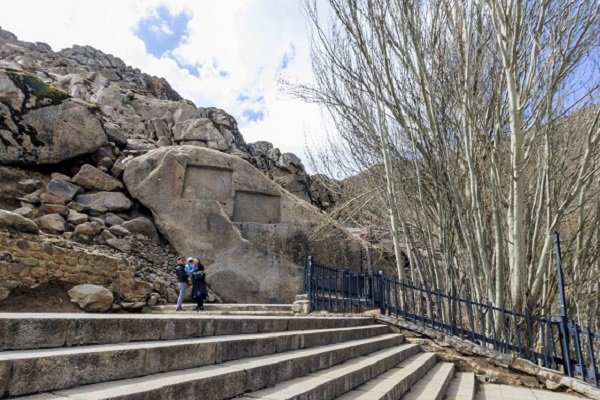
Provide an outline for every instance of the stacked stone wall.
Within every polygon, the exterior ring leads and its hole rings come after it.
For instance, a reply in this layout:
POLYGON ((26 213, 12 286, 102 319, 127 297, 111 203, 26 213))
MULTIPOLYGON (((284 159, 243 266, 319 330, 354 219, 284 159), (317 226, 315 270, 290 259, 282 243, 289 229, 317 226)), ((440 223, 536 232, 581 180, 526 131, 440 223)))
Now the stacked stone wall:
POLYGON ((19 287, 34 288, 42 284, 54 281, 59 281, 74 285, 86 283, 101 285, 111 290, 117 295, 117 299, 125 301, 145 301, 148 295, 147 284, 140 281, 134 280, 136 267, 126 258, 103 253, 97 250, 79 246, 75 243, 51 237, 4 232, 0 232, 0 300, 7 298, 11 291, 19 287))

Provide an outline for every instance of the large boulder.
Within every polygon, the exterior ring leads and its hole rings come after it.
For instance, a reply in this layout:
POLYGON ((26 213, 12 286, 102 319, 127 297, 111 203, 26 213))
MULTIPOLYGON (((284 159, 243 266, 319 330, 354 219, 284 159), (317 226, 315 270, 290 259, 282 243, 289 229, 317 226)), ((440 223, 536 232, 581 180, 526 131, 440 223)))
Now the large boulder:
POLYGON ((311 237, 310 233, 325 222, 326 216, 316 208, 292 195, 241 158, 198 146, 177 146, 157 149, 130 161, 125 169, 124 181, 129 193, 152 211, 157 226, 179 253, 198 255, 207 267, 208 282, 218 296, 227 301, 250 302, 291 302, 296 294, 302 290, 302 259, 310 253, 324 262, 356 268, 360 265, 360 250, 344 231, 333 226, 328 237, 311 237))
POLYGON ((222 135, 213 122, 207 118, 194 118, 175 124, 173 130, 173 137, 176 142, 180 144, 186 144, 186 142, 190 142, 210 148, 220 150, 227 150, 229 146, 222 135))
POLYGON ((159 240, 158 233, 154 224, 148 218, 144 217, 138 217, 136 218, 122 223, 122 227, 128 231, 132 233, 138 233, 152 239, 156 242, 159 240))
POLYGON ((113 302, 113 295, 111 291, 99 285, 87 284, 81 284, 74 287, 67 292, 72 302, 77 304, 82 309, 87 312, 105 312, 109 310, 113 302))
POLYGON ((37 221, 38 224, 43 231, 54 234, 62 234, 65 230, 65 220, 61 215, 57 214, 48 214, 38 218, 37 221))
POLYGON ((76 197, 76 202, 93 212, 100 213, 126 211, 131 208, 132 202, 123 193, 117 192, 98 192, 96 193, 83 194, 76 197))
POLYGON ((5 88, 0 96, 0 115, 4 121, 0 134, 0 163, 32 165, 39 164, 53 164, 94 151, 108 142, 99 117, 95 113, 95 108, 79 100, 72 100, 68 94, 58 90, 53 86, 26 72, 6 69, 0 69, 0 88, 5 88))
POLYGON ((111 176, 88 164, 84 164, 79 171, 73 178, 73 182, 87 189, 97 191, 113 191, 123 189, 123 184, 118 180, 111 176))
POLYGON ((36 223, 25 217, 17 213, 4 210, 0 210, 0 228, 10 229, 23 232, 30 233, 38 233, 39 229, 36 223))
POLYGON ((78 192, 80 188, 76 185, 69 182, 64 179, 58 178, 53 178, 48 183, 44 194, 42 199, 44 203, 58 204, 62 205, 67 203, 74 198, 74 197, 78 192))

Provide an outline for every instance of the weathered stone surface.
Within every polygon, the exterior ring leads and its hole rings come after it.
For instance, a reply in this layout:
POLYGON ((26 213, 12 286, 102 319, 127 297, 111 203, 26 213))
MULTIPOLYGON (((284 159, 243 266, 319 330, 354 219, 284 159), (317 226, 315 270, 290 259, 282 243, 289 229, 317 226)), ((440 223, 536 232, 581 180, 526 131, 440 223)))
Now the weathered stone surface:
POLYGON ((301 288, 302 278, 301 260, 306 251, 320 258, 337 258, 337 263, 352 266, 353 262, 344 256, 358 253, 341 229, 331 239, 309 240, 308 233, 321 222, 321 214, 317 209, 289 194, 257 170, 252 168, 243 159, 193 145, 158 149, 129 161, 124 174, 124 181, 130 193, 152 211, 159 228, 180 254, 197 254, 207 266, 208 281, 217 295, 225 300, 244 302, 291 301, 301 288))
POLYGON ((118 237, 122 237, 127 235, 131 232, 121 225, 114 225, 110 227, 109 230, 112 234, 118 237))
POLYGON ((156 149, 156 145, 155 145, 149 141, 144 139, 127 139, 127 149, 136 150, 149 150, 156 149))
MULTIPOLYGON (((28 131, 30 136, 24 135, 20 144, 17 140, 6 140, 0 141, 0 162, 15 164, 54 164, 84 154, 92 152, 106 143, 106 136, 98 118, 92 114, 91 108, 68 99, 58 104, 33 109, 22 114, 19 124, 21 131, 28 131)), ((19 135, 18 131, 8 132, 14 138, 19 135)))
POLYGON ((106 244, 124 253, 130 253, 131 251, 131 247, 130 242, 124 239, 112 239, 112 238, 106 240, 106 244))
POLYGON ((31 218, 33 214, 33 209, 29 207, 20 207, 16 209, 13 212, 18 214, 26 218, 31 218))
POLYGON ((83 194, 76 197, 76 202, 81 204, 92 211, 100 213, 105 213, 111 211, 125 211, 132 207, 132 203, 123 193, 117 192, 96 192, 98 193, 83 194))
POLYGON ((56 234, 62 234, 65 230, 65 220, 61 215, 57 214, 48 214, 40 217, 36 220, 40 228, 41 229, 46 232, 56 234))
POLYGON ((152 221, 145 217, 139 217, 129 221, 126 221, 121 224, 123 228, 132 233, 138 233, 156 241, 158 240, 158 233, 152 221))
POLYGON ((0 210, 0 228, 11 229, 23 232, 32 233, 38 233, 39 229, 38 225, 34 222, 17 213, 4 210, 0 210))
POLYGON ((116 124, 112 123, 105 123, 104 126, 105 132, 108 140, 120 146, 127 146, 127 138, 116 124))
POLYGON ((84 164, 79 171, 73 178, 73 182, 89 190, 102 191, 109 191, 107 192, 123 189, 123 185, 120 181, 109 175, 88 164, 84 164))
POLYGON ((107 226, 119 225, 123 223, 124 222, 123 218, 122 218, 115 214, 111 213, 108 213, 103 216, 105 222, 107 226))
POLYGON ((184 142, 198 142, 206 147, 218 150, 227 150, 229 147, 222 135, 211 120, 207 118, 198 118, 196 119, 190 119, 176 124, 173 128, 173 137, 176 142, 180 144, 187 144, 184 142))
POLYGON ((39 209, 40 214, 58 214, 64 217, 68 216, 70 209, 67 207, 63 205, 46 203, 40 206, 39 209))
POLYGON ((80 237, 82 236, 91 237, 98 235, 102 232, 103 226, 97 222, 93 221, 89 222, 85 222, 80 224, 75 227, 74 234, 80 237))
POLYGON ((36 179, 25 179, 23 180, 18 182, 18 187, 27 192, 32 192, 38 189, 42 186, 42 182, 36 179))
POLYGON ((42 200, 44 203, 59 204, 66 204, 73 199, 80 189, 78 186, 66 181, 65 179, 54 178, 49 181, 46 188, 46 192, 43 196, 42 200))
POLYGON ((99 285, 85 284, 74 286, 68 293, 72 302, 77 303, 80 308, 88 312, 105 312, 111 307, 113 300, 113 295, 111 291, 99 285))
POLYGON ((24 93, 17 87, 14 82, 4 71, 0 70, 0 102, 8 104, 12 109, 20 111, 22 108, 25 97, 24 93))
POLYGON ((89 217, 86 214, 78 212, 72 209, 69 209, 69 213, 67 217, 67 221, 75 225, 78 225, 87 221, 89 217))

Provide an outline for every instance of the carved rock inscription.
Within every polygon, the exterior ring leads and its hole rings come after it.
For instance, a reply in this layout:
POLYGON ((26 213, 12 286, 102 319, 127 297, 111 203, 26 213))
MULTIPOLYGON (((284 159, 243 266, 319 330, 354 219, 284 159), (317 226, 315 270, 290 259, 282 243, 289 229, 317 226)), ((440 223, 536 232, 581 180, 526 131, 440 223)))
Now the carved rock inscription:
POLYGON ((281 222, 281 200, 280 196, 261 193, 241 191, 237 191, 235 195, 235 205, 232 220, 236 222, 251 222, 268 224, 281 222))
POLYGON ((203 166, 192 166, 187 167, 185 174, 182 197, 185 199, 193 199, 209 201, 217 201, 225 203, 229 202, 233 196, 232 185, 232 170, 220 168, 203 166))

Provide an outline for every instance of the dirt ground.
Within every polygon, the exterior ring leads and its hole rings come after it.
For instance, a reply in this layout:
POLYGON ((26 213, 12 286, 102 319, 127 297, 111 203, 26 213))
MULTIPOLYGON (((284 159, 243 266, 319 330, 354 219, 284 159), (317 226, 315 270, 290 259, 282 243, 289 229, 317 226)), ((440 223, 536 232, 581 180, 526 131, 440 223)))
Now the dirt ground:
POLYGON ((43 284, 34 289, 18 288, 13 290, 8 298, 0 302, 0 312, 75 312, 79 313, 83 311, 70 301, 67 291, 73 286, 59 282, 50 282, 52 283, 43 284))

